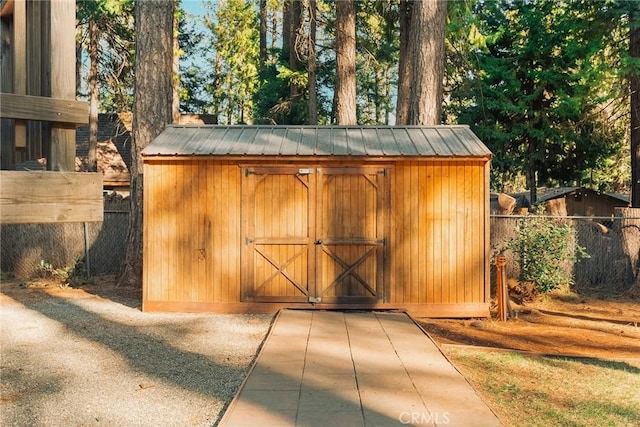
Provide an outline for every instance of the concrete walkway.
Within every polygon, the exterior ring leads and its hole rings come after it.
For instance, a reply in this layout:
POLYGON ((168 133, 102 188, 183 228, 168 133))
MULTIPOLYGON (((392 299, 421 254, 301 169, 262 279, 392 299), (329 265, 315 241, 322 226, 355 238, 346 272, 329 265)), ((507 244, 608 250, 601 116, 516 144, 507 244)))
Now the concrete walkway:
POLYGON ((441 426, 500 426, 499 421, 464 378, 443 355, 428 336, 406 314, 382 312, 347 312, 283 310, 278 316, 250 374, 221 421, 221 425, 230 427, 251 426, 329 426, 336 427, 422 425, 441 426))

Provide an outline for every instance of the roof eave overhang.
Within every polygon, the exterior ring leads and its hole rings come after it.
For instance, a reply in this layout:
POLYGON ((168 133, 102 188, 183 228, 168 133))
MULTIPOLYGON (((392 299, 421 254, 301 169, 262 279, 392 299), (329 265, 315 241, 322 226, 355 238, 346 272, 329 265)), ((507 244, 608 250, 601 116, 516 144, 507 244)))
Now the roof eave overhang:
POLYGON ((413 161, 490 161, 493 155, 467 156, 381 156, 327 155, 323 156, 317 155, 234 155, 230 154, 224 155, 191 155, 177 154, 171 155, 161 154, 142 154, 143 161, 157 161, 210 160, 241 162, 254 161, 254 160, 280 163, 321 162, 388 162, 413 161))

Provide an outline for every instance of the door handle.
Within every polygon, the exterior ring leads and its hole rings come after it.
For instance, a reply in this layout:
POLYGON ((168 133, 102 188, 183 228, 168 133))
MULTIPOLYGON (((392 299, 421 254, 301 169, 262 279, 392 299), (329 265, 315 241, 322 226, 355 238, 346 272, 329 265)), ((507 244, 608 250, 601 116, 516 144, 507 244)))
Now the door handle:
POLYGON ((314 244, 317 245, 321 245, 323 243, 321 239, 319 239, 315 241, 314 244))

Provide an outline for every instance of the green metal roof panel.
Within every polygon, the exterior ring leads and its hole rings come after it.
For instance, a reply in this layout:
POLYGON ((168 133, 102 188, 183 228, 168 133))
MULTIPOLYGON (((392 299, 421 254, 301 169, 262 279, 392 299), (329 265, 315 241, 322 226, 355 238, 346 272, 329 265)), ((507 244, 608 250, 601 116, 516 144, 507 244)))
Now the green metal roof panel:
POLYGON ((492 155, 488 149, 466 125, 414 126, 232 126, 210 125, 169 125, 155 140, 141 152, 146 156, 300 156, 402 157, 487 157, 492 155))

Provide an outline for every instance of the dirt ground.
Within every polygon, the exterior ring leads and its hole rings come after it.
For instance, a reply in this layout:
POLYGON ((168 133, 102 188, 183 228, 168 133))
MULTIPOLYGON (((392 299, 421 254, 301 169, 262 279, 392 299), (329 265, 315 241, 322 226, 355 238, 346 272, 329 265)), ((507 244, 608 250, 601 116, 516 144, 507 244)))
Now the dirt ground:
MULTIPOLYGON (((640 299, 598 299, 572 294, 552 294, 522 305, 512 304, 515 316, 505 322, 497 321, 495 312, 492 319, 435 319, 419 318, 419 322, 438 344, 453 344, 518 350, 546 354, 605 358, 640 358, 640 299)), ((2 287, 5 294, 20 292, 23 299, 40 299, 50 295, 59 295, 68 298, 84 298, 89 294, 112 300, 133 308, 140 308, 141 290, 124 287, 117 287, 112 278, 95 278, 91 283, 62 287, 50 280, 21 281, 3 281, 2 287)))
POLYGON ((631 358, 640 358, 640 301, 628 299, 595 299, 572 294, 548 295, 537 301, 521 305, 513 305, 514 317, 504 322, 493 319, 471 319, 461 320, 439 319, 419 319, 420 323, 438 344, 455 344, 518 350, 546 354, 603 358, 608 359, 631 358))
POLYGON ((234 315, 185 313, 141 313, 140 308, 140 290, 115 286, 113 280, 105 280, 86 285, 63 286, 51 280, 21 281, 3 279, 0 283, 0 426, 144 426, 148 425, 185 426, 215 426, 241 383, 273 320, 271 315, 234 315))

